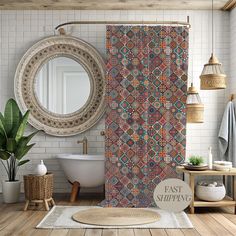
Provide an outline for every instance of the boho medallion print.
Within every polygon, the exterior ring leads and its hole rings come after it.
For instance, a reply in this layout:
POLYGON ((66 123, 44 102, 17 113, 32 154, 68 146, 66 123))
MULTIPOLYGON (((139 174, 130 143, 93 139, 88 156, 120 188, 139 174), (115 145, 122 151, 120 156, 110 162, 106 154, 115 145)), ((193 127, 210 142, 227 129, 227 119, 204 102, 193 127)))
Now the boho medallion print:
POLYGON ((144 207, 155 206, 153 198, 153 192, 157 184, 167 178, 176 177, 176 166, 183 162, 185 158, 186 110, 188 51, 188 27, 158 26, 107 26, 107 99, 108 107, 106 115, 106 199, 103 203, 108 206, 127 207, 144 207))

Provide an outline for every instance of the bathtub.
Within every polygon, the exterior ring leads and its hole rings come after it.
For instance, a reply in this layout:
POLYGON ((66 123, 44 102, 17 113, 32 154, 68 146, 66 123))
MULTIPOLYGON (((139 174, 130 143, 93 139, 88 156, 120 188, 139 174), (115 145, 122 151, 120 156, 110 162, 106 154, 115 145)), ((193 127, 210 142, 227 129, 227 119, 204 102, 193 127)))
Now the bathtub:
POLYGON ((78 182, 80 185, 80 187, 96 187, 104 184, 105 182, 105 157, 102 155, 91 155, 83 154, 85 155, 75 154, 61 154, 57 156, 57 157, 67 179, 71 184, 78 182))

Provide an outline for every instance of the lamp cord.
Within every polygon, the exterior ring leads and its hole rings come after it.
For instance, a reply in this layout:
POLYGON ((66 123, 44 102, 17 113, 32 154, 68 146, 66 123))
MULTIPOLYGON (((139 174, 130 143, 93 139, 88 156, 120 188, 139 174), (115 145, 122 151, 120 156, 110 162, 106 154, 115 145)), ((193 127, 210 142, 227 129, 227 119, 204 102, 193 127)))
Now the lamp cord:
POLYGON ((214 12, 213 8, 214 4, 214 0, 212 0, 212 55, 214 52, 214 15, 213 10, 214 12))
POLYGON ((192 87, 193 83, 193 67, 194 59, 193 58, 194 54, 194 50, 195 46, 194 48, 195 44, 195 40, 194 33, 192 30, 193 40, 193 42, 192 51, 193 49, 192 54, 192 73, 191 84, 192 87))

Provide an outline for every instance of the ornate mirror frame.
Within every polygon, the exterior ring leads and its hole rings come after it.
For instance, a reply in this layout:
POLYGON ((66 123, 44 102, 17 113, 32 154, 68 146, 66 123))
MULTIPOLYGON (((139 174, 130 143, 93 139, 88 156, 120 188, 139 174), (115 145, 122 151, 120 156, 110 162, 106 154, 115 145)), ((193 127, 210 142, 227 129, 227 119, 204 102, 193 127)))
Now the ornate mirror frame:
POLYGON ((30 110, 29 123, 37 129, 43 130, 48 134, 56 136, 69 136, 81 133, 95 125, 105 112, 106 105, 105 102, 106 84, 105 79, 105 64, 103 59, 97 50, 89 44, 75 37, 62 35, 64 36, 54 36, 46 38, 38 42, 30 48, 28 50, 24 55, 18 65, 15 76, 15 83, 14 87, 15 91, 15 96, 21 110, 24 112, 29 109, 30 110), (75 112, 68 114, 58 114, 51 112, 42 106, 37 97, 35 91, 36 75, 43 65, 49 60, 61 56, 70 58, 81 64, 87 72, 90 78, 91 92, 88 100, 82 108, 75 112))

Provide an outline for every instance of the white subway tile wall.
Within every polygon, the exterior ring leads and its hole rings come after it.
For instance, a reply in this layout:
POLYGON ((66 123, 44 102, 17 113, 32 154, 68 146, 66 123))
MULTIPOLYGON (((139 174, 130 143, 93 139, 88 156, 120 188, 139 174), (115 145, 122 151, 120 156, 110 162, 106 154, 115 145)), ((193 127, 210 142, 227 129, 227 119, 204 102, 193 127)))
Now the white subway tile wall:
MULTIPOLYGON (((211 11, 92 11, 53 11, 49 10, 45 11, 13 11, 1 10, 0 15, 0 109, 2 111, 8 98, 14 97, 14 76, 17 64, 27 49, 39 40, 48 36, 55 35, 54 27, 61 23, 76 20, 175 20, 186 21, 188 15, 190 18, 191 27, 190 32, 189 60, 189 83, 193 80, 195 86, 199 87, 200 84, 199 77, 204 64, 208 61, 211 51, 211 11)), ((84 133, 76 136, 59 138, 43 134, 39 134, 34 138, 35 146, 27 156, 32 160, 20 169, 19 174, 21 180, 23 174, 31 173, 40 159, 44 159, 49 171, 53 172, 55 176, 55 192, 70 192, 70 187, 55 156, 60 153, 82 153, 82 146, 76 143, 86 135, 89 142, 89 153, 98 154, 104 154, 104 137, 100 136, 100 132, 105 126, 103 117, 99 123, 84 133)), ((198 154, 207 157, 208 147, 212 145, 214 158, 217 159, 217 134, 228 94, 227 90, 219 91, 200 91, 200 95, 205 106, 204 124, 187 124, 187 147, 186 158, 191 154, 198 154)), ((215 52, 224 66, 226 73, 229 74, 230 45, 230 34, 229 30, 230 14, 227 12, 215 11, 215 52)), ((105 57, 106 52, 105 47, 105 25, 74 25, 65 27, 67 33, 80 38, 90 43, 98 49, 101 54, 105 57)), ((236 18, 235 13, 231 21, 231 29, 234 33, 234 39, 236 36, 235 26, 236 18)), ((2 180, 6 178, 3 167, 0 165, 0 177, 2 180)), ((231 64, 233 70, 236 66, 231 64)), ((28 130, 32 131, 33 127, 28 130)))
POLYGON ((230 93, 235 95, 235 99, 236 97, 236 8, 234 8, 230 13, 230 50, 230 93))

